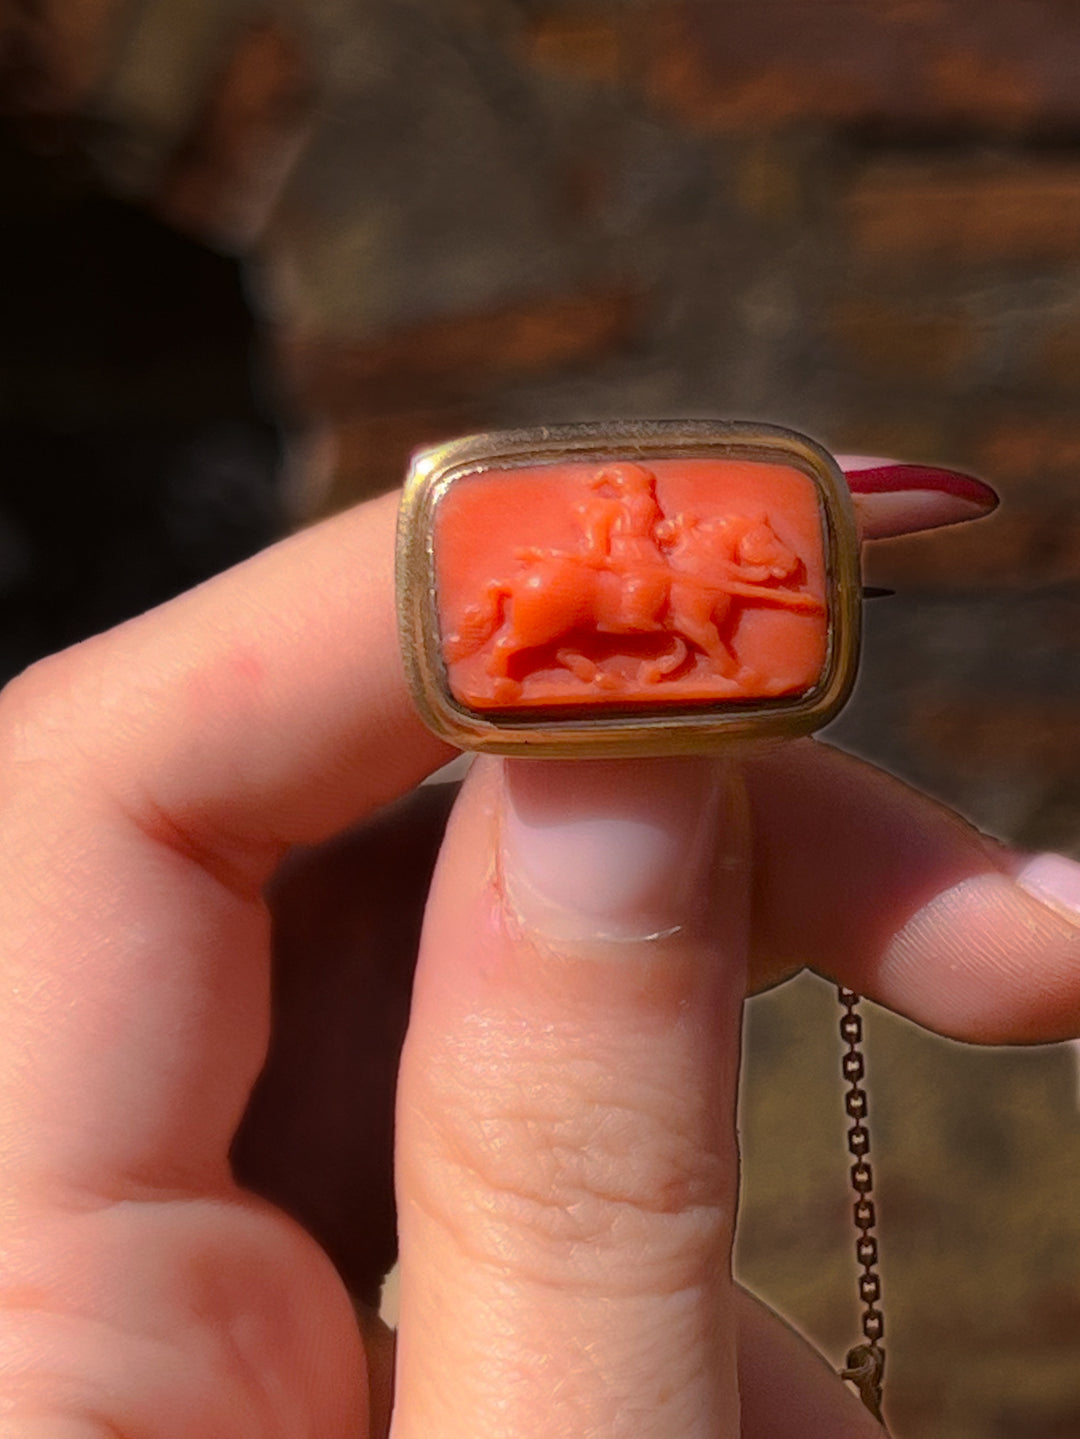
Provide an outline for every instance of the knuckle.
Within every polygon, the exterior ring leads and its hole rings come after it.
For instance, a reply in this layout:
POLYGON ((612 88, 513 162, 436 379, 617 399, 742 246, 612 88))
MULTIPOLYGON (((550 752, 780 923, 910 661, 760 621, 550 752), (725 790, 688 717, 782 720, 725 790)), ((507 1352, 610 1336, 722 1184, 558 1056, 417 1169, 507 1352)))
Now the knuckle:
POLYGON ((532 1061, 523 1075, 520 1064, 485 1065, 480 1083, 473 1065, 467 1075, 433 1077, 439 1092, 426 1114, 435 1161, 422 1163, 433 1181, 427 1199, 479 1260, 499 1261, 512 1251, 517 1267, 560 1282, 589 1281, 598 1274, 631 1290, 683 1287, 700 1281, 703 1259, 715 1264, 718 1244, 730 1242, 734 1156, 719 1143, 700 1103, 674 1092, 662 1081, 627 1084, 616 1067, 600 1057, 569 1062, 553 1057, 546 1069, 532 1061))
POLYGON ((83 667, 76 651, 64 651, 37 661, 7 683, 0 692, 0 745, 9 763, 24 764, 44 759, 54 760, 70 747, 80 710, 85 720, 85 703, 83 667))

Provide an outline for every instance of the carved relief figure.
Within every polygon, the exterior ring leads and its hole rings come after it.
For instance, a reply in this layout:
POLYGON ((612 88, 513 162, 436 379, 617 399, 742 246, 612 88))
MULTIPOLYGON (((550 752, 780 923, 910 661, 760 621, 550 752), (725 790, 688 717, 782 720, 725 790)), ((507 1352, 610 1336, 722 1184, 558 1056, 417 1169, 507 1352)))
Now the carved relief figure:
POLYGON ((516 548, 510 571, 488 581, 442 642, 448 667, 479 658, 495 705, 511 706, 522 701, 537 670, 545 673, 547 690, 558 698, 560 671, 565 700, 584 688, 606 702, 675 698, 689 678, 700 687, 703 674, 720 691, 735 696, 760 692, 761 676, 740 656, 735 638, 740 617, 747 606, 767 606, 822 619, 823 599, 807 587, 805 560, 780 539, 766 513, 665 514, 657 495, 657 475, 638 463, 607 464, 580 479, 581 497, 574 508, 576 536, 572 545, 516 548))

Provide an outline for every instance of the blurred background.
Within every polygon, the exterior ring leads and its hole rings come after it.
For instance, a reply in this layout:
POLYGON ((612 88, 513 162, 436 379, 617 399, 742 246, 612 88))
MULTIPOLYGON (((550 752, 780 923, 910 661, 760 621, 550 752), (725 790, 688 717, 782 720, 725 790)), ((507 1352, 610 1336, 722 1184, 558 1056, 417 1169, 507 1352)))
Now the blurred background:
MULTIPOLYGON (((1080 852, 1080 505, 1080 7, 1068 0, 188 0, 0 0, 0 673, 154 603, 314 518, 397 483, 414 446, 478 428, 620 415, 762 418, 804 429, 831 447, 952 465, 988 477, 1005 498, 999 513, 975 527, 880 546, 868 578, 899 593, 870 605, 864 677, 832 738, 940 796, 1016 845, 1080 852)), ((1080 1124, 1072 1050, 974 1051, 874 1013, 870 1060, 893 1428, 900 1439, 1065 1439, 1080 1434, 1080 1124)), ((746 1171, 740 1273, 838 1360, 858 1336, 834 997, 809 975, 750 1005, 743 1131, 746 1171)))

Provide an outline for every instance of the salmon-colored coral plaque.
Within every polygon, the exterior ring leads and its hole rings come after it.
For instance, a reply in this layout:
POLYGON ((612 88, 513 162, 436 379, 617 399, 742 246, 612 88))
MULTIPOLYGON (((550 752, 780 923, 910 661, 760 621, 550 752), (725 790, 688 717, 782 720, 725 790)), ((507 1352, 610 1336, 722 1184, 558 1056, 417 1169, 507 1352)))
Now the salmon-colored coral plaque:
POLYGON ((480 711, 563 706, 648 707, 798 696, 813 688, 821 677, 827 650, 826 576, 821 513, 815 483, 789 465, 732 459, 664 459, 647 462, 565 462, 467 474, 449 485, 436 506, 433 535, 440 643, 451 692, 460 704, 480 711))

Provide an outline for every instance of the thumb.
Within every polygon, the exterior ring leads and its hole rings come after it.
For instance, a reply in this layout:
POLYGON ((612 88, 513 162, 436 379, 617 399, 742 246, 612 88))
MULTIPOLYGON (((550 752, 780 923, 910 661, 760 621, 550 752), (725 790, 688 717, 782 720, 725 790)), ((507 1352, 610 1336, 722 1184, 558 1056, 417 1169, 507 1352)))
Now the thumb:
POLYGON ((739 1433, 734 1296, 729 1263, 737 1190, 735 1095, 746 953, 747 843, 742 792, 734 769, 698 759, 631 762, 487 761, 476 763, 451 823, 430 901, 399 1088, 398 1127, 401 1299, 394 1439, 544 1439, 583 1433, 651 1439, 731 1439, 739 1433))

